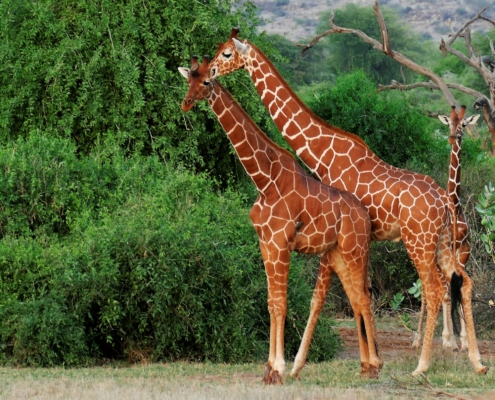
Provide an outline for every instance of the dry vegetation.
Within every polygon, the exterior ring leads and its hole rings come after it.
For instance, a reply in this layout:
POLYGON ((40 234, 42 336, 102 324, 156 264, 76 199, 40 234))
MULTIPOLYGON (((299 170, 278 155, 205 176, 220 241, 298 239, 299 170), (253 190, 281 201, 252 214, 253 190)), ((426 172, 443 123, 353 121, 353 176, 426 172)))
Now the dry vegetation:
POLYGON ((386 362, 380 380, 368 380, 360 377, 357 345, 352 337, 353 321, 339 321, 344 341, 344 347, 335 361, 317 364, 309 364, 301 373, 302 380, 296 382, 287 377, 285 386, 267 386, 260 384, 265 365, 259 364, 232 365, 205 363, 176 363, 126 366, 114 364, 106 367, 73 369, 20 369, 0 368, 0 399, 119 399, 233 399, 357 399, 362 400, 381 399, 414 399, 435 398, 439 395, 451 394, 464 399, 488 399, 495 395, 495 357, 493 344, 481 343, 483 361, 493 369, 487 376, 475 375, 465 353, 445 353, 440 350, 440 341, 436 342, 432 365, 426 379, 417 380, 409 375, 418 360, 417 353, 409 348, 410 334, 395 323, 393 318, 379 322, 379 342, 386 362))

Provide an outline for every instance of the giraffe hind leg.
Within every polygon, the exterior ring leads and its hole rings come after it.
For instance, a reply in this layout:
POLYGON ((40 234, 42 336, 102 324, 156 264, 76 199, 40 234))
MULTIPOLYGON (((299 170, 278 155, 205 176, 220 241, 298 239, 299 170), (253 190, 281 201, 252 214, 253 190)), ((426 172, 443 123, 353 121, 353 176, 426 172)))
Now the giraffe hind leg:
POLYGON ((426 299, 425 294, 423 289, 422 291, 421 302, 421 306, 418 323, 418 326, 413 343, 412 342, 412 347, 418 349, 421 347, 421 343, 423 327, 424 319, 425 314, 427 305, 426 304, 426 299))
POLYGON ((333 271, 326 257, 320 257, 320 268, 311 303, 310 314, 308 320, 298 352, 295 358, 293 367, 291 371, 290 376, 295 379, 299 379, 299 373, 306 363, 307 356, 314 331, 316 327, 317 321, 325 300, 332 277, 333 271))

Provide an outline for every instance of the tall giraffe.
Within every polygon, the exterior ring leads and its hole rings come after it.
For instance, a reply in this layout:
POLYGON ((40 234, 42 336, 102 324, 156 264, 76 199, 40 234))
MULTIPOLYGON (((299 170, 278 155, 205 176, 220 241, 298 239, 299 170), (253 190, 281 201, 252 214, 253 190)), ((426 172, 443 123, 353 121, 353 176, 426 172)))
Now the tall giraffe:
MULTIPOLYGON (((449 168, 449 177, 447 187, 447 194, 454 204, 456 219, 456 240, 455 247, 458 261, 462 268, 465 268, 469 258, 471 249, 470 240, 470 232, 462 206, 460 193, 461 187, 461 161, 462 141, 464 133, 464 128, 468 125, 475 125, 480 116, 476 115, 464 118, 466 106, 462 105, 459 113, 456 112, 455 106, 451 106, 451 117, 445 116, 439 116, 440 121, 449 126, 450 133, 449 138, 449 142, 451 145, 451 150, 449 168)), ((461 352, 468 349, 466 326, 463 318, 461 318, 461 330, 460 334, 461 346, 461 352)), ((450 332, 452 332, 451 326, 449 326, 450 332)))
MULTIPOLYGON (((295 160, 291 154, 274 143, 263 133, 225 89, 209 73, 208 58, 204 58, 200 67, 196 57, 192 57, 192 69, 178 68, 182 75, 188 79, 189 90, 182 104, 183 111, 189 111, 197 100, 206 99, 225 131, 246 171, 258 189, 259 195, 250 212, 250 217, 258 235, 268 283, 268 307, 270 315, 270 348, 267 370, 263 379, 264 383, 282 383, 282 377, 285 370, 284 351, 284 330, 287 302, 287 285, 291 251, 320 255, 320 270, 312 300, 310 313, 318 315, 322 307, 330 283, 331 271, 335 271, 340 277, 356 317, 358 329, 362 372, 377 378, 381 362, 375 346, 375 327, 367 284, 367 268, 371 228, 369 216, 365 207, 350 193, 329 187, 309 176, 295 160)), ((306 329, 311 335, 314 328, 309 322, 306 329)))
MULTIPOLYGON (((447 186, 447 194, 453 203, 455 208, 456 222, 455 249, 458 262, 461 267, 465 269, 470 253, 470 235, 469 230, 463 210, 460 197, 461 181, 461 159, 462 141, 464 133, 464 128, 468 125, 477 123, 479 115, 464 118, 466 106, 462 105, 459 113, 456 112, 456 106, 451 106, 451 116, 441 115, 438 116, 442 123, 449 126, 450 134, 448 138, 451 149, 449 167, 449 176, 447 186)), ((452 320, 449 314, 450 306, 448 296, 445 296, 442 303, 443 309, 443 329, 442 336, 444 340, 444 347, 454 349, 458 349, 453 332, 452 320)), ((412 347, 419 347, 420 345, 426 302, 422 301, 417 333, 412 347)), ((464 319, 461 318, 461 330, 460 334, 461 346, 461 351, 467 350, 467 334, 464 319)))
POLYGON ((220 44, 210 67, 216 75, 221 76, 243 68, 249 73, 264 104, 281 133, 304 163, 322 182, 353 193, 369 209, 372 225, 372 240, 386 240, 403 241, 420 277, 429 309, 422 351, 417 367, 413 374, 417 375, 427 371, 430 363, 433 334, 440 305, 446 289, 441 281, 441 274, 452 284, 453 301, 461 299, 466 324, 469 356, 476 371, 483 374, 489 369, 482 365, 475 334, 471 303, 472 281, 456 261, 451 249, 452 224, 449 219, 449 211, 455 218, 454 207, 444 191, 429 177, 391 166, 375 155, 359 137, 331 125, 316 116, 296 95, 261 50, 247 40, 238 41, 238 29, 233 29, 228 41, 220 44))

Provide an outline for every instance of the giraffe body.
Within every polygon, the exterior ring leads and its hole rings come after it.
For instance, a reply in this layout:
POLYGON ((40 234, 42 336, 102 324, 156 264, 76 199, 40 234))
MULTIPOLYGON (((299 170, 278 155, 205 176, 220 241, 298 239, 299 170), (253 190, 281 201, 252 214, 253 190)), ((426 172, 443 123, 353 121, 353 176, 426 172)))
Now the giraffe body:
POLYGON ((427 320, 423 347, 419 362, 414 374, 421 374, 428 369, 436 320, 445 289, 441 279, 451 280, 454 275, 462 277, 460 291, 466 324, 470 360, 478 373, 486 373, 487 368, 482 366, 475 335, 471 304, 472 282, 463 269, 456 261, 450 245, 452 240, 453 230, 449 215, 455 209, 447 194, 430 177, 394 167, 386 163, 374 154, 359 137, 330 125, 316 116, 301 101, 262 52, 247 40, 241 43, 237 38, 237 31, 233 30, 228 41, 220 45, 210 67, 220 77, 243 67, 249 73, 264 104, 283 136, 305 164, 322 182, 352 193, 367 207, 371 219, 373 240, 402 240, 417 270, 422 283, 429 310, 427 320))
MULTIPOLYGON (((281 383, 285 369, 284 350, 284 326, 287 308, 287 285, 291 251, 309 254, 318 254, 320 258, 320 271, 311 305, 311 314, 317 317, 323 305, 333 270, 339 275, 359 323, 359 337, 362 373, 376 377, 382 364, 375 346, 375 328, 367 284, 367 271, 371 226, 366 208, 350 193, 329 187, 309 176, 288 152, 269 140, 231 96, 214 78, 210 78, 207 60, 200 67, 194 57, 192 70, 180 69, 182 74, 188 78, 190 88, 181 108, 187 112, 198 100, 207 99, 211 108, 219 120, 237 153, 246 171, 258 189, 259 195, 250 212, 251 219, 259 238, 260 248, 266 271, 268 287, 268 307, 270 315, 270 349, 267 370, 263 380, 267 383, 281 383)), ((315 326, 308 323, 306 330, 311 336, 315 326)), ((301 369, 306 356, 299 359, 301 369)))

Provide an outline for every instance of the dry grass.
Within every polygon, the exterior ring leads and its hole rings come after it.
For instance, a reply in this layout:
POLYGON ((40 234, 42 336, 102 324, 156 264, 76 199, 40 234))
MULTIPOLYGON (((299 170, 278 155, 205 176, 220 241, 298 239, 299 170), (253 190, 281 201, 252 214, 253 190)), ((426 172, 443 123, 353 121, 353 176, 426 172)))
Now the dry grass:
MULTIPOLYGON (((192 399, 196 400, 211 399, 259 399, 288 400, 325 399, 394 400, 438 398, 437 393, 427 388, 410 375, 418 362, 418 355, 409 349, 395 348, 390 338, 386 343, 380 343, 385 363, 379 380, 363 379, 358 374, 360 367, 356 348, 347 345, 335 361, 308 365, 301 371, 301 381, 295 381, 287 377, 284 386, 265 386, 260 382, 265 369, 263 364, 228 365, 224 364, 200 363, 136 364, 132 366, 115 364, 107 367, 73 369, 53 368, 49 369, 35 368, 26 369, 0 368, 0 399, 91 399, 114 400, 141 399, 192 399)), ((491 368, 487 376, 480 376, 475 373, 465 353, 442 352, 437 343, 427 377, 430 384, 435 390, 449 393, 464 399, 495 399, 495 351, 483 354, 483 362, 491 368)), ((402 330, 394 318, 383 318, 378 321, 378 328, 384 330, 393 336, 402 330)), ((356 323, 351 320, 338 320, 338 326, 352 328, 356 323)), ((291 362, 286 368, 290 372, 291 362)))
MULTIPOLYGON (((287 377, 285 386, 271 387, 262 385, 260 381, 265 367, 261 364, 236 365, 183 363, 159 364, 121 368, 109 367, 78 369, 20 369, 0 368, 0 399, 106 399, 110 400, 143 399, 273 399, 287 400, 292 399, 407 399, 434 398, 434 393, 421 386, 410 374, 418 360, 415 355, 386 361, 381 378, 377 380, 364 379, 358 376, 359 364, 357 360, 336 360, 332 362, 308 365, 302 372, 302 381, 294 381, 287 377), (402 384, 398 384, 394 379, 398 379, 402 384)), ((429 381, 435 389, 455 394, 464 398, 490 398, 490 392, 495 396, 495 375, 493 371, 484 377, 475 374, 465 354, 446 354, 437 351, 434 356, 434 362, 428 374, 429 381)), ((483 359, 493 370, 495 358, 487 359, 483 359)))

